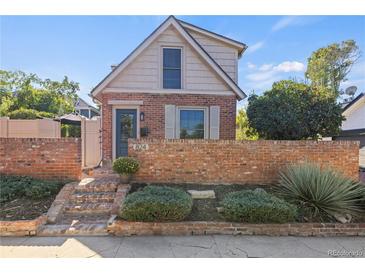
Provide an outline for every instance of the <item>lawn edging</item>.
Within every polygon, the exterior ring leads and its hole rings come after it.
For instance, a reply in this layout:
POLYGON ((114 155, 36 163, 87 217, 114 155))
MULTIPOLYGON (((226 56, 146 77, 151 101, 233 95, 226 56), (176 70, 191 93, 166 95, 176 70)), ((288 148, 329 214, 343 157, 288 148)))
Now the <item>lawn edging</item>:
POLYGON ((32 220, 27 220, 5 221, 0 221, 0 236, 32 236, 36 235, 41 225, 45 224, 47 220, 47 216, 44 214, 32 220))
POLYGON ((184 222, 169 222, 165 223, 151 222, 132 222, 121 220, 114 220, 107 228, 108 233, 118 236, 125 236, 168 235, 219 235, 255 235, 278 236, 365 236, 365 223, 349 223, 345 224, 339 223, 297 223, 275 224, 252 224, 244 223, 192 221, 184 222))

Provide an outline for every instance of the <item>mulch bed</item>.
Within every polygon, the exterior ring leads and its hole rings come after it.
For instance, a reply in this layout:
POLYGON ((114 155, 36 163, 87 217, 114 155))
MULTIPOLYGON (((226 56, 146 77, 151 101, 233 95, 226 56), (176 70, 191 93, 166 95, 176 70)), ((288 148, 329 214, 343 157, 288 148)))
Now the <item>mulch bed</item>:
MULTIPOLYGON (((225 221, 222 215, 218 213, 217 209, 220 205, 220 201, 223 200, 224 196, 230 192, 260 188, 264 189, 269 193, 274 193, 274 185, 244 185, 230 184, 221 185, 191 184, 151 184, 158 186, 167 186, 179 188, 185 191, 190 190, 214 190, 216 199, 194 199, 193 204, 192 213, 183 221, 213 221, 217 222, 221 221, 225 221)), ((301 223, 305 223, 309 221, 314 222, 323 222, 336 223, 336 221, 328 219, 329 218, 310 220, 305 220, 299 211, 299 214, 297 222, 301 223)), ((137 183, 132 183, 130 193, 134 192, 148 185, 149 184, 137 183)), ((365 216, 357 216, 352 219, 351 223, 361 223, 365 222, 365 216)))
MULTIPOLYGON (((224 218, 218 213, 217 208, 220 202, 224 197, 227 193, 237 191, 250 189, 263 188, 268 192, 272 192, 273 188, 269 186, 265 185, 214 185, 192 184, 153 184, 153 185, 174 187, 182 189, 186 191, 189 190, 214 190, 216 199, 193 199, 193 206, 191 214, 187 217, 186 221, 224 221, 224 218)), ((134 192, 146 186, 148 184, 133 183, 131 188, 130 193, 134 192)))
POLYGON ((0 220, 3 221, 26 220, 30 220, 34 219, 47 212, 50 207, 56 196, 57 195, 53 195, 39 200, 34 200, 27 198, 21 198, 15 199, 11 201, 0 204, 0 220))

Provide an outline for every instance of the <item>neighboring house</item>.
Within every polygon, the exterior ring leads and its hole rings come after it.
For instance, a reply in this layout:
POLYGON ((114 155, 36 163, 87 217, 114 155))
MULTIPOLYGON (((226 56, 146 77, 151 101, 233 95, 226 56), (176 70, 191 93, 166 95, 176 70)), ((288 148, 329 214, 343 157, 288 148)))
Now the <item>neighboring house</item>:
POLYGON ((235 139, 236 102, 246 97, 245 93, 238 87, 238 60, 248 46, 242 43, 179 20, 174 17, 170 16, 128 56, 117 66, 92 90, 91 94, 95 101, 101 105, 103 153, 104 160, 110 160, 120 156, 127 155, 127 139, 145 137, 175 139, 235 139))
POLYGON ((100 111, 96 108, 90 105, 82 99, 79 96, 78 98, 75 105, 75 112, 80 115, 90 119, 95 116, 100 116, 100 111))
POLYGON ((342 123, 341 132, 339 136, 334 137, 334 139, 339 140, 356 140, 360 141, 360 166, 365 167, 365 93, 361 93, 353 100, 343 108, 343 116, 347 119, 342 123))

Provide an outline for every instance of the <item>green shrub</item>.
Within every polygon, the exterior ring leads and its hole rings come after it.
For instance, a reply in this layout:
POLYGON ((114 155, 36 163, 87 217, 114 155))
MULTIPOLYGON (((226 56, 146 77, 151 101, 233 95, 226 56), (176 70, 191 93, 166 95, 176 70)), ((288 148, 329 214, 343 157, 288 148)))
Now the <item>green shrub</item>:
POLYGON ((332 219, 337 215, 346 215, 344 214, 356 215, 361 214, 362 210, 360 204, 364 202, 365 196, 365 186, 350 179, 330 169, 321 169, 318 165, 307 163, 306 164, 292 165, 287 167, 284 171, 280 172, 280 180, 277 192, 288 200, 299 205, 305 216, 311 219, 321 218, 319 219, 328 218, 332 219))
POLYGON ((54 182, 50 182, 40 181, 34 180, 25 191, 25 196, 35 200, 51 196, 52 195, 57 194, 62 187, 63 183, 54 182))
POLYGON ((81 127, 80 125, 76 125, 62 124, 61 127, 61 137, 81 137, 81 127))
POLYGON ((39 180, 34 179, 30 177, 24 176, 10 176, 0 175, 0 201, 1 203, 13 200, 17 198, 28 197, 28 198, 37 200, 57 193, 62 188, 63 184, 56 182, 50 182, 39 180))
POLYGON ((39 111, 32 109, 27 109, 21 108, 19 109, 18 109, 8 113, 8 115, 10 119, 35 119, 50 118, 54 118, 55 114, 47 112, 39 111))
POLYGON ((246 190, 228 193, 221 203, 223 210, 222 215, 229 221, 237 222, 260 223, 282 223, 295 221, 297 214, 297 207, 268 193, 260 188, 255 190, 246 190))
POLYGON ((160 186, 147 186, 141 190, 133 193, 127 196, 122 207, 120 215, 123 218, 130 221, 145 221, 149 222, 180 221, 187 217, 191 211, 193 202, 191 196, 184 191, 176 188, 160 186))
POLYGON ((120 157, 113 161, 113 170, 119 174, 124 174, 128 175, 129 174, 133 174, 137 172, 139 168, 139 164, 138 160, 132 157, 120 157))

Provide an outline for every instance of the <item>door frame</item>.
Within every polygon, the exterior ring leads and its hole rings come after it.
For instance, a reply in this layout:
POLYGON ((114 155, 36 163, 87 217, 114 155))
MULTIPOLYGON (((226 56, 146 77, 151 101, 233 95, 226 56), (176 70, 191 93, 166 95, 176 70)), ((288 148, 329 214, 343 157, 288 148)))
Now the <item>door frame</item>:
POLYGON ((136 116, 137 124, 137 139, 141 138, 140 137, 140 106, 138 105, 113 105, 112 108, 112 159, 113 161, 116 157, 116 110, 123 109, 127 109, 136 110, 136 112, 137 118, 136 116))

